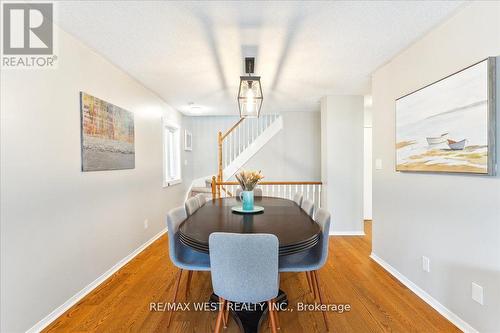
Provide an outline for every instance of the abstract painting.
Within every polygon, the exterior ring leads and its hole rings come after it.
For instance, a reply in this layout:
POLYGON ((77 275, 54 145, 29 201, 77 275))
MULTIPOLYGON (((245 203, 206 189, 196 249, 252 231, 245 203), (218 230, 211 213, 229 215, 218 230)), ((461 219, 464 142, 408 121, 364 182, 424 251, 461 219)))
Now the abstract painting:
POLYGON ((495 58, 489 58, 396 100, 396 171, 402 171, 490 174, 494 174, 495 134, 495 58))
POLYGON ((127 169, 133 169, 135 165, 134 128, 134 114, 117 106, 80 91, 81 134, 81 143, 82 171, 93 171, 127 169))

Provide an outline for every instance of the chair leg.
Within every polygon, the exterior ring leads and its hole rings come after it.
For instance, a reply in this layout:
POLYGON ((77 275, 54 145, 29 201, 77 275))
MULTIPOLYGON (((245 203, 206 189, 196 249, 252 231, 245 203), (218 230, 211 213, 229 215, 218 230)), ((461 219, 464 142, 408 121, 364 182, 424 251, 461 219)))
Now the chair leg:
POLYGON ((225 328, 227 328, 228 319, 229 311, 229 301, 226 301, 226 305, 224 309, 223 326, 225 328))
MULTIPOLYGON (((318 286, 318 293, 320 301, 320 304, 324 305, 322 294, 319 287, 319 279, 318 275, 319 275, 317 271, 313 271, 314 278, 316 282, 317 288, 318 286)), ((324 321, 327 332, 329 331, 329 327, 327 319, 326 312, 324 311, 322 311, 324 321)))
POLYGON ((219 333, 221 325, 224 315, 224 311, 226 302, 223 298, 219 297, 219 302, 222 304, 219 304, 219 312, 217 317, 216 324, 215 328, 214 333, 219 333))
MULTIPOLYGON (((175 303, 177 298, 178 291, 182 275, 183 270, 181 268, 179 271, 177 280, 175 284, 174 291, 173 302, 171 303, 175 303)), ((167 329, 170 325, 173 314, 172 310, 171 312, 170 310, 167 324, 167 329)))
MULTIPOLYGON (((276 321, 277 329, 280 330, 280 324, 279 315, 279 311, 274 311, 274 313, 276 321)), ((274 304, 276 304, 276 299, 274 299, 274 304)))
POLYGON ((309 274, 310 273, 306 271, 305 274, 306 275, 309 289, 309 292, 312 292, 312 288, 311 281, 309 274))
POLYGON ((277 333, 276 328, 276 324, 274 314, 273 300, 269 300, 268 303, 268 308, 269 316, 271 323, 271 329, 272 333, 277 333))
POLYGON ((185 295, 186 301, 190 290, 190 285, 193 273, 193 271, 188 271, 187 283, 186 286, 185 295))
MULTIPOLYGON (((280 330, 279 313, 280 312, 276 311, 270 312, 269 310, 268 328, 271 328, 271 315, 273 315, 275 319, 276 323, 277 329, 280 330)), ((273 300, 273 305, 277 304, 276 303, 276 299, 273 300)))
POLYGON ((310 277, 313 290, 313 299, 316 300, 318 296, 319 289, 315 279, 314 272, 315 271, 313 271, 308 272, 308 273, 310 277))

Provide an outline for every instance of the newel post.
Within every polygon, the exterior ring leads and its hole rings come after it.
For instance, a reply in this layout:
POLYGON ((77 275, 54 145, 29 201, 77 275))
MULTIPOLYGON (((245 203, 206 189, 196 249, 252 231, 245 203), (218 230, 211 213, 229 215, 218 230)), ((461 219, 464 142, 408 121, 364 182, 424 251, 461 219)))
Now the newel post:
POLYGON ((212 179, 211 187, 212 195, 212 199, 216 199, 216 190, 217 192, 216 185, 216 176, 213 176, 212 179))

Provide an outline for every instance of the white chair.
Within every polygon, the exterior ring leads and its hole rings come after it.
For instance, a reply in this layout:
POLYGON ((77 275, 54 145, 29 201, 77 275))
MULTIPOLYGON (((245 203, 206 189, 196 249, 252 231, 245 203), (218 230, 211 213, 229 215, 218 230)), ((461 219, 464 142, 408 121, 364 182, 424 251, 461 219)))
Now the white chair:
POLYGON ((204 205, 206 204, 206 195, 202 193, 200 193, 196 195, 195 198, 197 198, 199 202, 199 206, 200 208, 204 205))
MULTIPOLYGON (((315 220, 321 227, 321 235, 319 243, 311 249, 307 250, 306 254, 300 253, 293 255, 281 256, 279 264, 279 272, 305 272, 306 274, 308 283, 314 294, 314 299, 318 294, 321 304, 324 304, 322 289, 320 286, 319 275, 318 270, 324 266, 328 257, 329 234, 331 217, 329 212, 323 208, 319 208, 316 213, 315 220)), ((329 327, 325 311, 322 311, 326 330, 329 331, 329 327)))
MULTIPOLYGON (((193 271, 210 271, 210 264, 209 255, 194 250, 184 245, 180 241, 178 231, 179 226, 187 217, 187 215, 184 207, 181 206, 171 210, 167 215, 167 225, 169 244, 169 255, 173 264, 180 269, 177 276, 174 288, 173 303, 176 302, 180 283, 183 271, 187 271, 188 273, 186 288, 186 298, 188 294, 193 271)), ((167 322, 167 329, 170 325, 173 314, 170 310, 167 322)))
POLYGON ((194 197, 190 197, 185 203, 185 209, 188 217, 189 216, 190 216, 196 212, 196 210, 198 210, 200 206, 198 198, 194 197))
POLYGON ((298 192, 294 195, 293 200, 299 207, 300 207, 302 203, 303 198, 303 194, 300 192, 298 192))
POLYGON ((219 298, 221 303, 214 332, 219 333, 222 320, 226 325, 227 315, 227 302, 250 303, 254 304, 266 301, 268 305, 270 323, 273 333, 277 331, 277 314, 275 308, 275 300, 278 295, 279 289, 278 262, 278 249, 279 245, 278 238, 271 234, 250 234, 224 233, 214 232, 209 237, 210 259, 212 283, 214 292, 219 298))
POLYGON ((312 219, 314 216, 314 210, 315 206, 313 202, 310 200, 306 199, 305 201, 304 199, 301 205, 301 207, 312 219))

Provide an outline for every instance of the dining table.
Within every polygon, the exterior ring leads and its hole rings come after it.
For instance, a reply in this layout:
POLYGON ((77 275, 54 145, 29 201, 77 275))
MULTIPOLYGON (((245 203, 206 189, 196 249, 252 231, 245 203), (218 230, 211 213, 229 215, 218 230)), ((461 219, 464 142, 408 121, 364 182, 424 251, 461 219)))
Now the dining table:
MULTIPOLYGON (((292 200, 282 198, 262 196, 254 198, 254 205, 264 207, 263 211, 255 213, 241 213, 233 211, 233 207, 242 205, 240 199, 236 197, 216 198, 208 201, 194 213, 187 218, 179 227, 179 239, 183 245, 200 252, 209 253, 209 237, 211 233, 217 232, 240 233, 263 233, 276 235, 279 241, 279 256, 299 255, 314 247, 319 242, 321 234, 321 227, 298 205, 292 200)), ((247 333, 257 333, 262 321, 267 317, 267 305, 252 307, 252 310, 230 311, 231 315, 243 332, 247 333)), ((286 308, 288 301, 286 293, 280 289, 276 302, 280 309, 286 308)), ((210 302, 218 303, 218 296, 213 293, 210 297, 210 302)))

